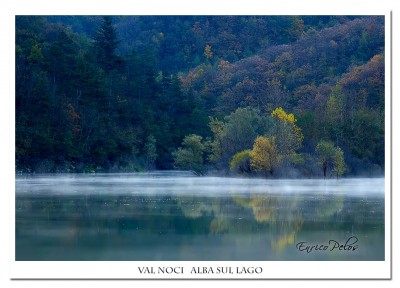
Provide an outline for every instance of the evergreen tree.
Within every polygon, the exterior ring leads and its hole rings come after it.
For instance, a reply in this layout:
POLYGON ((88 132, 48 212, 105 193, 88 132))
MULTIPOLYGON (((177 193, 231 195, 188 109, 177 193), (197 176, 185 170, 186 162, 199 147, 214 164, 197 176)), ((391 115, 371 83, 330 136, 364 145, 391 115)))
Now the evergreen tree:
POLYGON ((113 25, 112 20, 110 16, 103 16, 100 26, 93 35, 95 52, 96 54, 97 60, 100 65, 104 70, 104 71, 108 72, 114 69, 118 69, 121 63, 120 57, 116 55, 116 51, 117 47, 120 42, 117 37, 117 32, 113 25))

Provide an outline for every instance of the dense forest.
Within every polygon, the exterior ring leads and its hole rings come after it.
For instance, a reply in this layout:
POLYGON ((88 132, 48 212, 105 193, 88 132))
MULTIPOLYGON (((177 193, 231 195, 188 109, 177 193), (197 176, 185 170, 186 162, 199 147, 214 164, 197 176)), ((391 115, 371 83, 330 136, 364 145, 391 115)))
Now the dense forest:
POLYGON ((384 173, 385 63, 384 16, 117 16, 107 17, 85 16, 16 16, 16 171, 28 173, 141 171, 159 169, 191 170, 198 174, 239 175, 271 177, 307 177, 378 176, 384 173))

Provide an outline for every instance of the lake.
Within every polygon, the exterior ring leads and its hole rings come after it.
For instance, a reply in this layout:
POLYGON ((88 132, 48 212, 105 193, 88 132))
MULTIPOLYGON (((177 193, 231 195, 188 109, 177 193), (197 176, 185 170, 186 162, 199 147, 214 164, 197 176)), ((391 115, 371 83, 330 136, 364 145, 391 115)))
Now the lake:
POLYGON ((16 232, 16 260, 132 260, 186 260, 195 261, 206 260, 235 261, 302 260, 384 260, 385 249, 384 242, 385 221, 384 216, 384 179, 318 179, 274 180, 246 178, 196 177, 187 172, 167 171, 163 172, 120 174, 86 174, 28 175, 16 176, 16 232))

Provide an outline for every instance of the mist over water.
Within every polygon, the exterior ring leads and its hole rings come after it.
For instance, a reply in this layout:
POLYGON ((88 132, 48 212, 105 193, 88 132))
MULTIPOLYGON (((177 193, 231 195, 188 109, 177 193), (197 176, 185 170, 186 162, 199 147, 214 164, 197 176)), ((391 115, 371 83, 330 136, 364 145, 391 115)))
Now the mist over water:
POLYGON ((93 195, 143 195, 156 194, 191 195, 217 197, 234 193, 244 195, 251 193, 284 194, 312 194, 319 195, 329 193, 335 193, 335 195, 345 195, 357 197, 370 196, 384 197, 384 178, 376 178, 340 179, 331 179, 325 180, 317 179, 269 180, 265 179, 243 178, 205 177, 197 177, 188 172, 180 172, 169 171, 163 172, 120 174, 75 174, 17 177, 16 182, 18 194, 41 195, 93 195))
POLYGON ((384 179, 314 179, 278 180, 212 177, 195 177, 190 172, 169 171, 163 172, 124 174, 79 174, 16 176, 16 260, 250 260, 384 260, 384 179), (337 249, 307 253, 296 248, 297 242, 306 242, 311 245, 328 243, 331 239, 343 244, 352 236, 358 237, 357 248, 353 251, 342 251, 337 249))

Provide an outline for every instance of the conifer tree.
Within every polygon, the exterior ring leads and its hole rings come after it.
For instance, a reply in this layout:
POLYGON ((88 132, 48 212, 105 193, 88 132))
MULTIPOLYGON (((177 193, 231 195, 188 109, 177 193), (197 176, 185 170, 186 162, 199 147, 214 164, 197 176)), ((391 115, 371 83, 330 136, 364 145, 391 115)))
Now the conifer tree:
POLYGON ((108 72, 114 69, 117 69, 121 63, 121 59, 116 55, 116 48, 120 42, 117 38, 117 33, 112 23, 111 17, 107 16, 103 16, 102 22, 100 26, 93 35, 95 51, 98 62, 105 71, 108 72))

